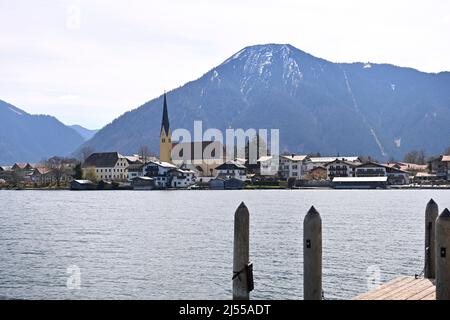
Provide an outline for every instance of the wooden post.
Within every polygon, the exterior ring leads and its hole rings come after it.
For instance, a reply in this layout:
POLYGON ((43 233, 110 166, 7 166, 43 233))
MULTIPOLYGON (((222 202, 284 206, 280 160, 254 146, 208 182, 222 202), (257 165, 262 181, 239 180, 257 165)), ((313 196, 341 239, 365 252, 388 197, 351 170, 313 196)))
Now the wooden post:
POLYGON ((436 258, 436 300, 450 300, 450 211, 446 208, 438 217, 436 221, 436 248, 435 252, 436 258))
POLYGON ((430 279, 434 279, 435 277, 436 262, 435 249, 435 228, 436 220, 439 214, 438 210, 438 206, 432 198, 428 203, 426 207, 425 216, 425 258, 424 277, 430 279))
POLYGON ((243 201, 235 212, 234 223, 234 245, 233 268, 233 300, 249 300, 249 293, 251 289, 249 286, 249 275, 247 274, 249 261, 249 212, 243 201))
POLYGON ((319 212, 312 206, 305 217, 303 226, 304 240, 303 244, 304 262, 304 300, 322 300, 322 227, 321 218, 319 212))

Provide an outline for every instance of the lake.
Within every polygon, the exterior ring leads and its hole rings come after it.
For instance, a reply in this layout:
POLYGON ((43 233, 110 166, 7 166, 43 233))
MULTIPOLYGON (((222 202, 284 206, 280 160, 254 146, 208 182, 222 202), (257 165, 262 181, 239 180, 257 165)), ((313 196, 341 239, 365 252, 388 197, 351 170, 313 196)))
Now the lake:
POLYGON ((450 190, 257 190, 205 191, 102 191, 84 192, 62 191, 0 191, 0 297, 30 299, 231 299, 233 231, 234 211, 243 200, 250 210, 250 254, 254 267, 255 290, 250 294, 253 299, 303 299, 302 273, 302 231, 303 219, 310 206, 314 205, 322 216, 323 230, 323 287, 326 299, 348 299, 368 290, 368 283, 379 278, 381 283, 402 275, 413 275, 423 270, 424 210, 429 199, 433 198, 439 205, 439 212, 450 205, 450 190), (75 289, 67 285, 71 270, 80 270, 79 287, 75 289))

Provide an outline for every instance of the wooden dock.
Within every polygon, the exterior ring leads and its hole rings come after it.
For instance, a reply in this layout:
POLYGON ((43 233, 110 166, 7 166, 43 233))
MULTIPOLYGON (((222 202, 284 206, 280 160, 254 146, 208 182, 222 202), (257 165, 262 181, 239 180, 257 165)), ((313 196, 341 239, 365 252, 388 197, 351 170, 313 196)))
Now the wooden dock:
POLYGON ((410 277, 400 277, 380 286, 376 289, 358 296, 353 299, 356 300, 436 300, 436 295, 435 283, 434 279, 430 279, 410 277))

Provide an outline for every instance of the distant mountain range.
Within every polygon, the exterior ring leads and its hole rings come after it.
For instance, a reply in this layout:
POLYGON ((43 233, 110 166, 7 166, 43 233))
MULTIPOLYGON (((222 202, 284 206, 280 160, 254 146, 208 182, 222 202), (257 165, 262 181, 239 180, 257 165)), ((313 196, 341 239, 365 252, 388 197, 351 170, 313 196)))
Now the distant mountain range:
MULTIPOLYGON (((246 47, 198 79, 168 93, 168 105, 171 128, 186 128, 192 130, 193 120, 203 120, 203 128, 280 128, 280 151, 303 153, 318 152, 329 155, 370 155, 382 160, 391 156, 402 158, 405 153, 414 149, 422 149, 429 154, 439 154, 450 145, 450 72, 433 74, 386 64, 356 63, 334 63, 313 56, 290 45, 269 44, 246 47)), ((98 151, 118 151, 126 154, 136 152, 141 145, 147 145, 154 151, 158 151, 160 125, 162 113, 162 95, 131 111, 127 112, 102 129, 84 145, 98 151)))
POLYGON ((72 126, 68 126, 73 129, 77 132, 86 140, 88 140, 92 138, 99 130, 93 130, 85 128, 79 125, 70 125, 72 126))
POLYGON ((46 115, 32 115, 12 105, 0 100, 0 164, 5 165, 12 164, 15 162, 37 162, 56 155, 64 156, 69 154, 86 140, 73 129, 66 126, 54 117, 46 115))

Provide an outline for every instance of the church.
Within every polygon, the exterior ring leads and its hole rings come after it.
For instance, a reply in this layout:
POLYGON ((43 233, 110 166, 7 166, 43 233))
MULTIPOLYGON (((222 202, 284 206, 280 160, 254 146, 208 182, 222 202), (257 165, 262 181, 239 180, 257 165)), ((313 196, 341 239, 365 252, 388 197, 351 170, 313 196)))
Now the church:
POLYGON ((164 93, 163 102, 163 110, 160 134, 160 161, 174 164, 174 165, 188 169, 195 170, 200 176, 209 177, 217 176, 216 167, 225 162, 226 152, 224 145, 218 141, 204 141, 182 142, 172 142, 171 135, 172 134, 169 121, 167 95, 168 94, 164 93), (201 157, 196 157, 194 150, 197 150, 197 148, 203 151, 201 157), (219 154, 222 156, 215 156, 219 154), (173 148, 177 146, 175 150, 173 148))

